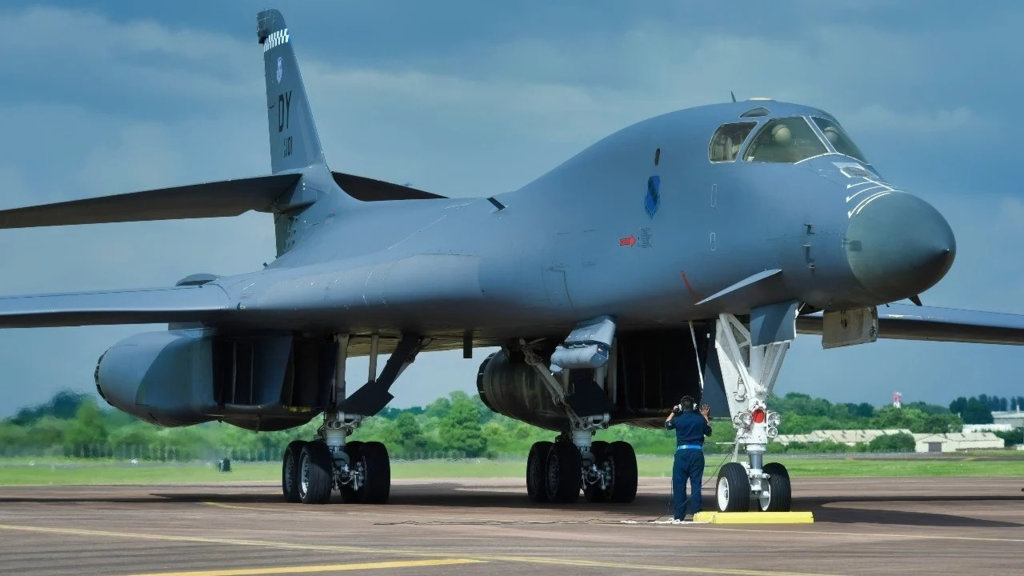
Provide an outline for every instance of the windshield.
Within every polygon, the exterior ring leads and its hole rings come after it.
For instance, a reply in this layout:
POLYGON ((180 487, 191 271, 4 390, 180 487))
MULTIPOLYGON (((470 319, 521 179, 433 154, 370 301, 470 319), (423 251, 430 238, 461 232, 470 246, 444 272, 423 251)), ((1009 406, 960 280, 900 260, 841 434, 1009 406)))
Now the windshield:
POLYGON ((762 127, 747 150, 744 159, 748 161, 761 162, 794 163, 811 157, 828 153, 827 149, 805 119, 800 117, 774 119, 768 122, 762 127))
POLYGON ((709 159, 713 162, 733 161, 737 158, 740 146, 746 137, 756 124, 755 122, 747 122, 743 123, 735 123, 722 125, 716 131, 712 138, 709 148, 709 159))
POLYGON ((834 121, 824 118, 816 117, 812 119, 838 154, 843 154, 857 159, 867 164, 868 162, 863 154, 841 127, 834 121))

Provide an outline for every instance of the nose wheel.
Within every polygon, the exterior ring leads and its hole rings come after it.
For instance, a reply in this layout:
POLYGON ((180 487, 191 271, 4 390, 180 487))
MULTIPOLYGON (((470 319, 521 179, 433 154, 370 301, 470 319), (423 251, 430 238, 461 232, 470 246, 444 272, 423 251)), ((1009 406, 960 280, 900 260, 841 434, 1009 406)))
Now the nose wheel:
POLYGON ((773 462, 764 465, 760 474, 750 471, 740 463, 726 463, 719 472, 716 487, 716 498, 719 512, 747 512, 752 500, 760 511, 773 512, 788 512, 791 508, 791 486, 788 472, 782 464, 773 462), (750 478, 752 474, 756 476, 757 485, 752 485, 750 478))
POLYGON ((750 501, 750 485, 746 470, 741 464, 733 462, 724 465, 719 472, 716 488, 716 498, 719 511, 726 512, 748 512, 750 501))
POLYGON ((762 481, 762 490, 757 502, 761 510, 772 512, 789 511, 791 507, 791 486, 788 472, 782 464, 773 462, 765 465, 762 471, 767 478, 762 481))

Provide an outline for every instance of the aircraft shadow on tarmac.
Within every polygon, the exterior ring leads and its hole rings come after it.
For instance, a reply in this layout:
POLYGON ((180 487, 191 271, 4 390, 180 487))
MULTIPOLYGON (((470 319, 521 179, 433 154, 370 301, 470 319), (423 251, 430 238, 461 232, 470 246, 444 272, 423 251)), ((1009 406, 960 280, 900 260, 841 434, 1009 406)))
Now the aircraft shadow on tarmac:
POLYGON ((969 517, 959 513, 960 505, 979 502, 1000 502, 1006 505, 1024 505, 1024 496, 1018 495, 994 496, 931 495, 918 497, 908 496, 845 497, 809 498, 793 498, 793 510, 807 510, 812 512, 816 521, 842 523, 868 523, 890 525, 944 526, 951 527, 978 528, 1021 527, 1024 523, 997 521, 969 517), (948 503, 952 506, 949 514, 921 511, 888 509, 883 506, 878 508, 861 506, 885 503, 915 505, 948 503))
MULTIPOLYGON (((589 503, 582 500, 573 504, 536 503, 529 500, 526 495, 503 489, 471 488, 455 483, 432 483, 412 486, 393 487, 388 505, 343 504, 337 494, 327 506, 286 505, 275 491, 213 492, 206 486, 197 487, 205 491, 189 491, 188 487, 180 487, 168 492, 138 492, 132 495, 78 494, 12 495, 0 496, 0 503, 25 503, 58 504, 62 503, 157 504, 198 502, 244 506, 260 505, 287 506, 288 511, 328 511, 334 508, 355 508, 365 511, 379 510, 382 523, 389 523, 389 509, 419 507, 443 513, 445 508, 471 509, 475 511, 492 510, 496 521, 517 521, 504 516, 510 510, 564 511, 572 513, 561 517, 568 522, 609 522, 632 521, 640 523, 671 518, 671 503, 668 494, 638 494, 636 500, 630 504, 589 503)), ((1002 495, 971 495, 794 497, 793 510, 812 512, 816 522, 976 528, 1004 528, 1024 526, 1022 522, 997 521, 970 517, 960 512, 965 503, 1002 503, 1008 506, 1024 505, 1024 493, 1002 495), (923 510, 893 509, 902 506, 924 507, 931 504, 931 508, 948 503, 949 514, 923 510)), ((705 503, 713 505, 714 493, 704 490, 705 503)), ((459 517, 433 521, 443 523, 460 523, 459 517)), ((520 517, 518 522, 529 522, 520 517)))

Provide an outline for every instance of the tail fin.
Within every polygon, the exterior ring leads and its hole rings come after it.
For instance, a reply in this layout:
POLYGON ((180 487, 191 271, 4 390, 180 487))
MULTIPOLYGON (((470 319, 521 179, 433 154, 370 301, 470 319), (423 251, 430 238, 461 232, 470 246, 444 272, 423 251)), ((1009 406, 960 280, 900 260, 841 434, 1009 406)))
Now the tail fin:
POLYGON ((302 168, 316 164, 326 165, 323 153, 293 49, 289 32, 283 17, 279 11, 271 9, 260 12, 257 17, 259 43, 263 44, 272 171, 273 173, 302 168))

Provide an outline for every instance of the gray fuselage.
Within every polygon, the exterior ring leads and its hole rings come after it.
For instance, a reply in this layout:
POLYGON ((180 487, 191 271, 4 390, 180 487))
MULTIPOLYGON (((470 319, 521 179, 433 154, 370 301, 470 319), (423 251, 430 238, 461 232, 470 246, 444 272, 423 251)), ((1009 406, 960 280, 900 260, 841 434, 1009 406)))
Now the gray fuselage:
POLYGON ((928 204, 887 184, 870 165, 832 150, 795 162, 745 160, 742 153, 764 125, 777 118, 832 118, 827 113, 808 107, 771 101, 723 104, 678 111, 641 122, 609 136, 519 190, 485 198, 357 202, 326 178, 304 175, 321 199, 297 217, 294 246, 265 270, 215 281, 246 314, 246 323, 302 330, 361 332, 473 333, 480 340, 561 332, 581 319, 609 313, 623 330, 678 326, 692 319, 714 318, 720 312, 739 314, 768 303, 797 300, 808 310, 870 306, 916 295, 939 280, 951 264, 956 245, 947 222, 928 204), (756 123, 735 161, 711 162, 708 143, 720 125, 743 121, 756 123), (782 271, 766 280, 698 305, 704 298, 768 268, 782 271), (771 111, 760 117, 740 118, 754 107, 771 111), (656 203, 649 199, 652 177, 658 178, 656 203))

